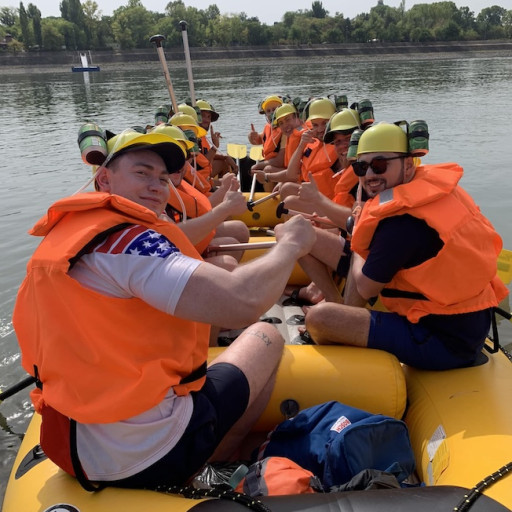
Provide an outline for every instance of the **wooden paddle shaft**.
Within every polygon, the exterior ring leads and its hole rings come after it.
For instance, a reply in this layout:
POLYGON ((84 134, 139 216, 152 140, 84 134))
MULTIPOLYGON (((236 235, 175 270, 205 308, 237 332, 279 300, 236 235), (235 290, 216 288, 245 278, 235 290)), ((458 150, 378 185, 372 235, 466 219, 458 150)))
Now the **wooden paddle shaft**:
POLYGON ((196 102, 194 85, 193 80, 192 69, 188 39, 187 26, 187 22, 183 20, 179 22, 182 30, 182 37, 184 46, 185 56, 190 93, 192 106, 196 107, 196 102))
POLYGON ((279 191, 275 191, 264 197, 253 202, 251 201, 247 202, 250 203, 251 207, 255 206, 264 202, 279 195, 280 192, 279 191))
POLYGON ((155 35, 150 38, 150 42, 155 43, 164 75, 168 88, 174 112, 174 113, 178 113, 178 105, 175 96, 174 91, 171 80, 167 63, 164 53, 161 41, 165 40, 165 36, 161 35, 155 35))
POLYGON ((338 227, 331 221, 318 218, 314 215, 312 215, 298 211, 290 209, 283 208, 281 213, 292 215, 301 215, 307 219, 309 219, 317 223, 336 228, 338 227))
POLYGON ((244 243, 224 244, 213 246, 208 246, 207 249, 208 252, 235 251, 249 250, 260 249, 268 249, 273 247, 276 243, 276 241, 268 241, 266 242, 252 242, 244 243))

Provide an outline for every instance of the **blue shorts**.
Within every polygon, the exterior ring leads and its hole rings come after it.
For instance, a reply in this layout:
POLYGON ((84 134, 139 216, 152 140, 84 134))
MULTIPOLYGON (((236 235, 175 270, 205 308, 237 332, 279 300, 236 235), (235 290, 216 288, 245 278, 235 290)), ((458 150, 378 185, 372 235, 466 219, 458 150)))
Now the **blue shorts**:
POLYGON ((368 341, 368 347, 383 350, 394 354, 401 362, 420 369, 435 370, 444 370, 473 365, 485 342, 485 335, 481 336, 482 342, 473 342, 472 347, 466 352, 448 349, 449 344, 434 332, 420 322, 415 324, 410 322, 404 317, 397 314, 377 311, 371 311, 371 320, 368 341))
POLYGON ((248 382, 242 371, 234 365, 227 363, 218 363, 208 368, 205 384, 200 391, 192 393, 194 405, 192 416, 186 429, 179 441, 167 455, 149 467, 137 474, 122 480, 106 483, 112 486, 130 488, 153 488, 159 485, 183 485, 194 475, 198 472, 211 456, 225 435, 244 413, 248 404, 250 390, 248 382))

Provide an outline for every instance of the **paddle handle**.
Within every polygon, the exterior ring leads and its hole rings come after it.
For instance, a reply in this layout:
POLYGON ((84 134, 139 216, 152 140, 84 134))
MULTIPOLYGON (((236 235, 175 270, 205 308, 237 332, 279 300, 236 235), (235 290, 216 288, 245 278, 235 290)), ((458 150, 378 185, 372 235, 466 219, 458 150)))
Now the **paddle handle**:
POLYGON ((282 201, 278 206, 276 211, 276 215, 279 219, 283 214, 296 215, 301 215, 307 219, 311 220, 319 224, 322 224, 331 227, 337 228, 338 226, 331 221, 326 219, 321 219, 313 215, 298 211, 290 209, 285 208, 284 204, 282 201))
POLYGON ((21 381, 7 389, 0 394, 0 402, 11 396, 34 383, 35 383, 36 379, 32 376, 28 376, 21 381))

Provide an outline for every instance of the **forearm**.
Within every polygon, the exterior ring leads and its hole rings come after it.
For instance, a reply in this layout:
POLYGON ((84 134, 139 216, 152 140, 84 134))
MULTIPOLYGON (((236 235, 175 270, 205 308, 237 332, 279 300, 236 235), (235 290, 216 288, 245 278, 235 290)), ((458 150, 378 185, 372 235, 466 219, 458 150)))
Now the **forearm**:
POLYGON ((213 230, 230 215, 222 202, 207 213, 196 218, 189 219, 185 222, 178 223, 178 226, 187 237, 193 244, 196 244, 202 240, 213 230))
POLYGON ((206 264, 201 265, 193 274, 194 285, 186 287, 179 301, 175 315, 203 322, 235 328, 242 327, 254 322, 278 300, 282 293, 295 264, 296 259, 302 255, 302 250, 298 244, 283 242, 279 243, 263 256, 245 265, 241 265, 231 272, 206 264), (272 276, 268 279, 263 279, 262 276, 272 276))

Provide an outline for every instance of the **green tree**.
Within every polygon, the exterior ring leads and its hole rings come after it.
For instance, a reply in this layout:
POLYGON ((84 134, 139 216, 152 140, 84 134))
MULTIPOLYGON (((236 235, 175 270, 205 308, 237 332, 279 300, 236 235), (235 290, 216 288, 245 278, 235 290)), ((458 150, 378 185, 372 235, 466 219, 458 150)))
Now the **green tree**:
POLYGON ((61 30, 61 20, 57 20, 47 18, 42 20, 42 32, 44 43, 45 50, 57 51, 63 49, 65 46, 65 39, 63 34, 61 30))
POLYGON ((507 11, 503 8, 495 5, 494 6, 482 9, 482 10, 478 15, 476 19, 477 23, 477 29, 483 39, 497 39, 503 37, 505 32, 502 25, 502 20, 507 11))
POLYGON ((26 49, 29 49, 33 44, 33 38, 32 33, 30 29, 29 22, 29 18, 27 12, 24 7, 23 2, 20 2, 19 13, 20 26, 21 30, 22 38, 23 43, 26 49))
POLYGON ((328 15, 328 11, 324 9, 321 1, 317 0, 315 0, 312 4, 311 16, 315 18, 323 19, 327 17, 328 15))
POLYGON ((17 12, 15 8, 9 7, 0 7, 0 24, 5 26, 10 27, 14 26, 18 18, 17 12))
POLYGON ((43 40, 41 24, 41 13, 39 9, 33 4, 29 3, 27 7, 27 16, 31 19, 32 23, 32 29, 34 37, 35 43, 39 48, 43 48, 43 40))
POLYGON ((146 9, 139 0, 129 0, 127 6, 120 7, 113 13, 112 24, 112 30, 116 41, 120 44, 121 48, 143 48, 150 46, 149 39, 153 33, 153 28, 157 17, 146 9))

